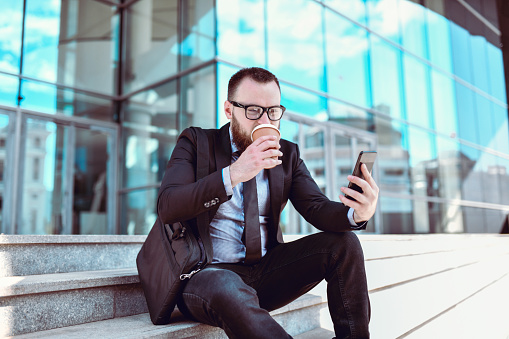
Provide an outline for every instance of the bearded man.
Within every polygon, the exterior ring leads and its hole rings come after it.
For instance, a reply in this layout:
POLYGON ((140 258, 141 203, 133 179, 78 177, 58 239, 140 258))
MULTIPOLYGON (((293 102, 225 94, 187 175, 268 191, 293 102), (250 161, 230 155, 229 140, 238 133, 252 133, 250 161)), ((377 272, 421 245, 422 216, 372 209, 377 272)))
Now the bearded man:
POLYGON ((179 299, 178 305, 183 314, 194 320, 223 328, 229 338, 290 338, 284 330, 268 313, 287 304, 309 291, 323 279, 327 281, 328 304, 336 336, 340 338, 369 338, 370 308, 362 248, 354 230, 364 229, 375 212, 379 189, 366 167, 362 166, 363 178, 349 176, 348 180, 362 188, 362 193, 342 186, 342 192, 356 199, 348 199, 341 195, 338 202, 329 200, 321 191, 311 176, 299 154, 299 149, 296 144, 272 135, 251 141, 251 131, 261 124, 270 124, 278 128, 285 109, 280 103, 281 95, 278 79, 269 71, 259 68, 244 68, 232 76, 228 86, 228 97, 224 104, 224 112, 231 122, 219 129, 206 131, 211 136, 210 175, 196 181, 197 152, 188 129, 182 133, 173 152, 164 176, 158 196, 158 214, 164 224, 196 219, 198 215, 208 211, 209 218, 208 239, 200 239, 212 243, 213 255, 210 263, 189 279, 179 299), (288 200, 307 221, 322 232, 306 236, 293 242, 284 243, 279 225, 280 215, 288 200))

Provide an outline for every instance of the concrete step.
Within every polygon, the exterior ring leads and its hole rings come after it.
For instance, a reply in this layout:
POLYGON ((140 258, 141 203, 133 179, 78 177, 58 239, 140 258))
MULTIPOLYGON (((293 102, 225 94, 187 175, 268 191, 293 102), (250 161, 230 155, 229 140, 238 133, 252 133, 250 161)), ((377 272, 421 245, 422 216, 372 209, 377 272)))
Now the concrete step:
MULTIPOLYGON (((172 317, 172 323, 167 325, 160 325, 156 326, 151 323, 148 313, 94 322, 33 333, 15 336, 15 338, 75 338, 146 338, 191 338, 210 339, 227 338, 222 329, 186 320, 177 310, 172 317)), ((277 322, 281 324, 290 335, 296 336, 320 327, 320 309, 326 306, 321 297, 310 294, 306 294, 288 305, 270 313, 277 322)))
POLYGON ((49 329, 144 313, 148 311, 136 268, 61 273, 0 278, 0 337, 47 330, 49 329))
POLYGON ((134 267, 136 257, 147 236, 97 235, 0 235, 0 277, 21 276, 84 271, 116 269, 134 267))

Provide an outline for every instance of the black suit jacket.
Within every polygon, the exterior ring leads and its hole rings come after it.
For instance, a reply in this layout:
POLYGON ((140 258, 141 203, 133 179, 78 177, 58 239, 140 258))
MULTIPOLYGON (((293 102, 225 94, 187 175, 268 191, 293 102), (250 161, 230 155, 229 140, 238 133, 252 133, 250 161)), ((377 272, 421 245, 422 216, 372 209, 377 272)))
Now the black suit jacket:
MULTIPOLYGON (((178 140, 165 172, 158 196, 158 214, 163 223, 168 224, 180 221, 187 221, 196 229, 196 217, 201 213, 208 212, 209 222, 212 220, 220 205, 229 199, 225 190, 222 177, 222 169, 231 164, 231 148, 228 123, 220 129, 205 130, 209 137, 209 175, 196 182, 196 139, 191 129, 184 130, 178 140)), ((298 145, 281 138, 282 164, 268 170, 269 186, 270 190, 271 222, 268 228, 269 236, 269 249, 283 242, 281 228, 279 227, 280 215, 289 199, 298 212, 311 224, 322 231, 339 232, 352 230, 347 216, 348 208, 341 203, 329 200, 321 191, 311 176, 300 156, 298 145)), ((205 244, 210 242, 210 235, 204 240, 205 244)))

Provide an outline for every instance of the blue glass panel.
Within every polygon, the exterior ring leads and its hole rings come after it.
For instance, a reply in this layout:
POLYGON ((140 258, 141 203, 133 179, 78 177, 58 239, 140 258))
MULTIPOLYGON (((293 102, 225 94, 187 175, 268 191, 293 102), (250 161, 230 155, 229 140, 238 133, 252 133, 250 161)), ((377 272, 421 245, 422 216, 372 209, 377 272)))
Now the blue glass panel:
POLYGON ((500 188, 499 175, 500 169, 498 166, 498 161, 497 157, 489 153, 481 152, 480 155, 479 160, 476 167, 480 174, 482 178, 482 190, 481 195, 484 202, 497 204, 500 203, 500 193, 499 186, 500 188))
POLYGON ((326 30, 327 78, 328 91, 333 96, 363 107, 370 107, 368 65, 368 45, 367 34, 365 30, 334 13, 326 11, 326 30))
POLYGON ((204 128, 214 128, 217 123, 215 118, 217 114, 213 111, 216 101, 215 85, 216 83, 214 66, 209 66, 187 75, 181 78, 180 83, 180 125, 181 129, 194 125, 198 125, 204 128))
POLYGON ((126 27, 125 48, 126 46, 125 57, 126 63, 124 69, 124 92, 130 92, 148 85, 177 73, 178 69, 179 40, 178 29, 178 2, 172 1, 138 1, 128 8, 125 14, 126 27))
POLYGON ((481 36, 471 36, 470 41, 472 64, 475 65, 472 69, 473 69, 473 84, 488 94, 490 90, 488 74, 487 51, 486 45, 488 44, 485 38, 481 36))
POLYGON ((431 70, 432 96, 432 105, 435 129, 441 133, 454 137, 458 134, 458 124, 456 110, 456 92, 454 86, 454 80, 434 70, 431 70))
POLYGON ((329 100, 329 104, 330 120, 340 123, 340 124, 350 126, 359 129, 369 131, 373 131, 375 130, 373 114, 370 113, 362 109, 333 100, 329 100))
POLYGON ((425 31, 426 29, 426 17, 425 15, 427 10, 419 4, 414 2, 404 0, 406 1, 400 1, 399 6, 401 33, 401 42, 403 47, 407 50, 425 59, 428 57, 426 39, 425 31))
POLYGON ((268 57, 268 67, 279 79, 300 85, 313 90, 326 91, 324 69, 323 22, 323 6, 313 1, 295 0, 267 1, 268 57))
POLYGON ((368 27, 378 34, 398 44, 400 43, 400 28, 399 11, 398 11, 400 0, 366 0, 367 11, 368 15, 368 27))
POLYGON ((217 1, 217 27, 218 33, 217 40, 218 56, 227 61, 244 66, 252 66, 265 67, 265 59, 266 53, 265 46, 264 5, 264 0, 241 0, 239 1, 217 1))
POLYGON ((373 108, 384 113, 396 118, 402 118, 401 91, 401 68, 400 51, 389 44, 378 38, 373 35, 370 36, 371 44, 371 78, 373 97, 373 108))
POLYGON ((436 141, 437 145, 438 167, 438 196, 442 198, 451 199, 457 199, 461 197, 461 162, 462 158, 460 155, 458 142, 452 139, 440 136, 437 136, 436 141))
POLYGON ((410 173, 410 177, 412 188, 412 193, 415 195, 426 196, 438 196, 437 172, 438 168, 435 144, 435 135, 429 133, 420 129, 410 126, 408 130, 409 153, 410 173))
POLYGON ((139 190, 122 195, 121 200, 121 227, 120 234, 135 235, 143 235, 148 234, 157 217, 157 213, 156 209, 157 203, 158 189, 154 188, 155 189, 139 190))
POLYGON ((19 73, 20 58, 21 50, 22 14, 23 16, 23 1, 0 1, 0 70, 16 74, 19 73))
POLYGON ((19 80, 17 77, 0 74, 0 105, 11 106, 17 106, 17 96, 19 84, 19 80))
POLYGON ((296 113, 311 117, 320 121, 328 121, 327 102, 326 98, 317 95, 285 84, 281 84, 281 104, 285 106, 289 112, 296 113))
POLYGON ((466 200, 479 201, 483 201, 482 188, 482 170, 479 162, 480 150, 461 144, 460 147, 460 158, 459 165, 461 178, 462 198, 466 200))
POLYGON ((475 94, 476 104, 476 111, 477 121, 476 126, 478 133, 479 138, 478 140, 481 146, 493 148, 494 144, 494 139, 495 135, 494 130, 494 117, 492 107, 492 102, 483 96, 479 94, 475 94))
POLYGON ((228 91, 228 83, 232 75, 238 71, 239 69, 222 63, 218 63, 217 66, 217 123, 217 127, 221 127, 229 121, 226 116, 224 112, 224 103, 227 99, 228 91))
POLYGON ((487 56, 488 62, 489 79, 490 83, 490 89, 489 93, 496 98, 500 100, 505 103, 507 103, 506 92, 506 87, 504 73, 504 66, 503 62, 502 51, 498 48, 489 43, 486 43, 487 56))
POLYGON ((380 208, 382 215, 384 228, 382 232, 389 234, 410 234, 414 233, 414 219, 413 215, 414 209, 411 199, 403 199, 380 196, 380 208))
POLYGON ((475 106, 474 96, 473 91, 458 83, 456 83, 457 112, 458 116, 459 137, 463 139, 478 144, 478 132, 476 127, 477 123, 476 111, 475 106))
POLYGON ((403 57, 405 93, 406 99, 406 114, 408 121, 429 128, 431 125, 431 121, 429 113, 429 85, 428 68, 430 67, 425 65, 413 57, 405 54, 403 57))
POLYGON ((427 10, 427 25, 428 47, 429 59, 431 63, 448 72, 452 73, 451 37, 449 20, 431 10, 427 10))
POLYGON ((458 76, 464 80, 471 83, 472 81, 471 58, 470 35, 468 31, 455 23, 451 22, 450 24, 451 30, 451 37, 454 74, 458 76))
POLYGON ((20 104, 20 107, 36 111, 52 114, 56 113, 60 114, 84 117, 99 120, 110 121, 114 120, 114 112, 112 106, 112 101, 101 97, 92 96, 68 89, 63 89, 53 85, 31 81, 22 80, 21 95, 23 99, 20 104))
MULTIPOLYGON (((493 143, 494 149, 503 153, 509 156, 509 135, 508 116, 508 112, 507 108, 502 107, 497 104, 493 104, 493 114, 494 124, 495 132, 494 130, 495 139, 493 143)), ((509 172, 509 166, 508 168, 508 174, 509 172)))
POLYGON ((183 25, 182 29, 183 33, 181 67, 182 70, 192 67, 205 61, 213 59, 215 55, 215 29, 214 4, 213 0, 189 0, 181 2, 182 6, 183 20, 182 18, 183 25))
POLYGON ((342 0, 324 0, 323 3, 328 6, 332 8, 350 19, 362 24, 362 25, 366 25, 367 19, 366 6, 364 0, 350 0, 346 1, 342 0))
POLYGON ((109 94, 113 93, 114 85, 114 67, 116 58, 113 54, 118 35, 114 34, 117 29, 118 14, 109 6, 95 1, 48 1, 28 0, 26 10, 26 19, 24 49, 23 74, 28 76, 47 81, 109 94))

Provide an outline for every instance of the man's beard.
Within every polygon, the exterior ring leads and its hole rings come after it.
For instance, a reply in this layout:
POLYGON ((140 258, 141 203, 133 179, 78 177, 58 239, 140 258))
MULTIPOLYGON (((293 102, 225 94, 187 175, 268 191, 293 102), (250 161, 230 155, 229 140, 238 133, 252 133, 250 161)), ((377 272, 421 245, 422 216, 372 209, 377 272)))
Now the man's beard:
POLYGON ((240 125, 240 123, 236 120, 235 115, 232 115, 231 129, 232 133, 232 138, 233 142, 237 147, 239 152, 243 153, 250 144, 252 143, 250 134, 247 133, 240 125))

